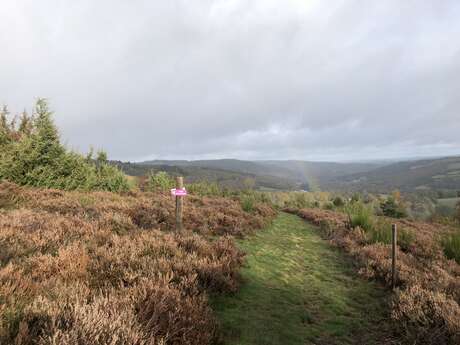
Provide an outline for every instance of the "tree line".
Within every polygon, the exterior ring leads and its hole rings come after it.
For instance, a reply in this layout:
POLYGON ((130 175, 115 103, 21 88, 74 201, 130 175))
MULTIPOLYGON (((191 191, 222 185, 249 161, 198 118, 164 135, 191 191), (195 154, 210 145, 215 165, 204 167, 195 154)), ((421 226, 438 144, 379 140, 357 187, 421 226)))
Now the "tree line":
POLYGON ((70 190, 104 190, 116 192, 125 191, 129 189, 128 181, 123 173, 117 168, 108 164, 106 152, 98 151, 95 157, 92 149, 88 155, 84 156, 76 152, 69 150, 61 143, 58 129, 53 120, 53 114, 50 110, 46 99, 41 98, 37 100, 31 116, 25 111, 19 116, 11 116, 7 106, 3 106, 0 112, 0 180, 7 180, 22 185, 70 190))

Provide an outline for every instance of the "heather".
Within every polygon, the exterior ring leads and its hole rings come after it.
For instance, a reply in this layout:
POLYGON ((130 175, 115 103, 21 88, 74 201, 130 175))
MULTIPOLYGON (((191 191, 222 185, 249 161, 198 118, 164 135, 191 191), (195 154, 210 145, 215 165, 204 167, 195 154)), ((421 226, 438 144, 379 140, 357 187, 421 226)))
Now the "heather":
POLYGON ((233 236, 241 237, 267 224, 274 215, 272 208, 263 203, 255 203, 252 212, 244 212, 238 199, 189 196, 185 202, 184 225, 186 230, 181 233, 174 232, 174 201, 168 194, 132 192, 121 194, 106 192, 84 192, 22 187, 12 183, 1 183, 0 191, 0 343, 5 344, 192 344, 210 344, 216 339, 218 332, 217 322, 208 302, 210 295, 237 291, 240 282, 239 270, 243 262, 243 253, 235 246, 233 236))
POLYGON ((389 242, 390 224, 395 223, 400 231, 397 269, 397 286, 391 306, 394 326, 408 343, 427 344, 458 344, 460 340, 460 266, 450 255, 446 256, 446 238, 452 242, 449 248, 455 248, 456 230, 445 225, 419 222, 402 219, 393 219, 373 216, 360 205, 348 214, 319 209, 291 209, 287 210, 319 226, 320 232, 334 244, 349 253, 357 263, 361 274, 368 278, 376 279, 389 287, 391 283, 391 246, 389 242))

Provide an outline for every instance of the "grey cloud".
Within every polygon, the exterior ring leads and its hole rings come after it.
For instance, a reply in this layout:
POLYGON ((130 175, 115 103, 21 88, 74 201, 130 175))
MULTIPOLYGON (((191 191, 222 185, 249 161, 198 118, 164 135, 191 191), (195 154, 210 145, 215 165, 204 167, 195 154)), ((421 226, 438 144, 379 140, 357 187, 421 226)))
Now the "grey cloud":
POLYGON ((0 100, 19 112, 38 96, 48 97, 56 113, 56 120, 69 146, 84 151, 91 145, 106 149, 111 157, 120 159, 232 157, 257 159, 280 158, 339 160, 398 157, 406 155, 436 155, 460 153, 460 21, 460 3, 456 1, 352 1, 276 0, 128 1, 111 1, 5 0, 0 5, 0 100))

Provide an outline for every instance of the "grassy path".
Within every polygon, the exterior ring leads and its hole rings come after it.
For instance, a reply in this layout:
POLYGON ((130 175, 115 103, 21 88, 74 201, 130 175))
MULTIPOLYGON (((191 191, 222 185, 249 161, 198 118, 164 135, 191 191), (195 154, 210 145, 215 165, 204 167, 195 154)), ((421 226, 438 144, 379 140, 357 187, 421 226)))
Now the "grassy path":
POLYGON ((282 213, 269 228, 239 243, 242 249, 247 252, 247 265, 242 271, 244 282, 240 290, 236 295, 219 297, 211 301, 220 321, 224 335, 223 344, 228 345, 280 345, 303 344, 377 344, 385 324, 385 305, 386 293, 379 287, 356 276, 349 261, 337 250, 325 242, 313 231, 312 226, 295 216, 282 213))

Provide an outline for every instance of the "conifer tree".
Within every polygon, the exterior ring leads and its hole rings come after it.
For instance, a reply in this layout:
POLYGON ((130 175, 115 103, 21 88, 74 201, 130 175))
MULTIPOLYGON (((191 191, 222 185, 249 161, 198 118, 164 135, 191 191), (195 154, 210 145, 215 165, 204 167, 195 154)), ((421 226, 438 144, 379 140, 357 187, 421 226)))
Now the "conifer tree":
POLYGON ((11 141, 11 128, 9 123, 8 122, 8 117, 9 113, 8 108, 5 104, 1 109, 0 114, 0 147, 7 144, 11 141))
POLYGON ((125 176, 119 169, 108 164, 107 155, 104 151, 99 151, 94 162, 92 158, 92 152, 86 157, 68 150, 60 143, 59 132, 53 121, 52 113, 49 109, 46 99, 38 99, 35 108, 32 118, 24 111, 20 118, 19 126, 16 131, 15 122, 8 122, 8 108, 4 106, 0 112, 0 180, 5 179, 23 185, 56 188, 71 190, 75 189, 86 190, 97 189, 117 192, 129 190, 129 186, 125 176))
POLYGON ((52 120, 52 113, 49 109, 46 99, 41 98, 37 100, 35 111, 36 115, 34 122, 35 131, 32 136, 32 143, 33 147, 36 151, 37 161, 36 163, 40 165, 45 165, 58 159, 65 151, 60 143, 58 131, 52 120))
POLYGON ((19 121, 18 133, 18 137, 20 138, 31 135, 33 126, 32 122, 33 120, 28 114, 26 110, 24 110, 20 117, 19 121))

